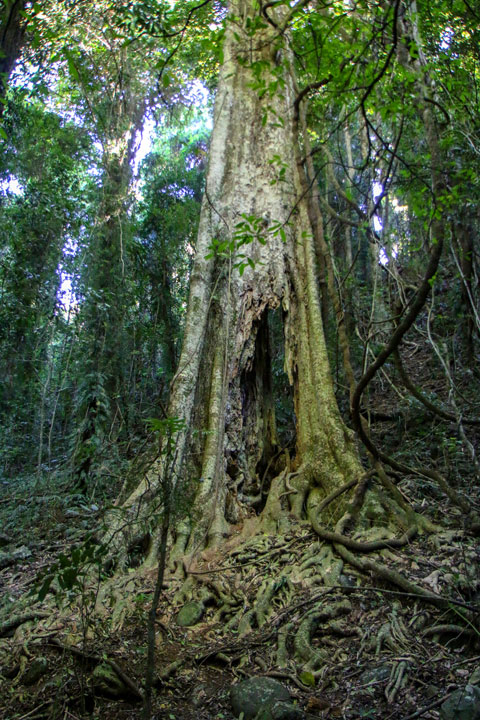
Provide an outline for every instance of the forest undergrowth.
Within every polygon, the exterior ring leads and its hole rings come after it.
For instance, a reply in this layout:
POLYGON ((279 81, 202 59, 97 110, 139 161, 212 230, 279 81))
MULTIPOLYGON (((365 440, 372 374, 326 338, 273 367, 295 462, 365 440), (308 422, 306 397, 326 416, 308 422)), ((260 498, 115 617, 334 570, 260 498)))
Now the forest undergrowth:
MULTIPOLYGON (((429 477, 411 476, 398 478, 397 489, 415 512, 427 517, 435 531, 418 535, 396 548, 391 529, 378 527, 376 538, 387 546, 372 552, 360 552, 366 530, 351 534, 352 554, 371 569, 363 572, 339 553, 339 545, 319 537, 309 522, 290 517, 283 530, 274 535, 258 532, 250 536, 240 524, 222 546, 184 558, 168 569, 156 617, 156 655, 153 709, 157 718, 233 718, 229 687, 246 677, 265 676, 281 680, 307 718, 437 718, 442 703, 467 684, 480 664, 479 593, 480 544, 474 529, 465 526, 465 515, 429 477), (396 574, 413 584, 411 593, 389 580, 396 574), (391 572, 384 578, 374 570, 378 566, 391 572)), ((132 555, 130 569, 109 578, 97 574, 103 558, 87 538, 102 526, 102 503, 68 491, 68 487, 36 479, 18 491, 9 488, 1 505, 3 550, 0 559, 3 604, 0 628, 2 718, 140 717, 146 658, 147 616, 154 590, 156 570, 147 569, 132 555), (54 567, 56 573, 42 602, 36 601, 44 579, 54 567)), ((414 402, 404 415, 372 423, 373 437, 402 461, 446 468, 458 494, 474 509, 480 506, 480 496, 472 493, 471 464, 443 419, 433 419, 414 402)), ((403 360, 416 383, 441 394, 440 384, 415 350, 403 360)), ((396 388, 380 378, 371 394, 372 417, 388 417, 396 388)))

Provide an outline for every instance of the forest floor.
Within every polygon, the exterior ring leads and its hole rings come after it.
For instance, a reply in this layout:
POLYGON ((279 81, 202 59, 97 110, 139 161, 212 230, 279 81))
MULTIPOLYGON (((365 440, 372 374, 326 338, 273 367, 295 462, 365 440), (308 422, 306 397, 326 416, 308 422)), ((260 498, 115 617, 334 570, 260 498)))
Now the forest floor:
MULTIPOLYGON (((154 717, 181 720, 188 717, 233 719, 229 687, 248 676, 274 676, 289 689, 291 696, 310 718, 437 718, 440 704, 456 689, 463 688, 480 664, 480 633, 464 616, 464 605, 476 605, 480 562, 480 543, 458 530, 458 514, 452 509, 443 512, 444 533, 420 538, 400 554, 383 553, 383 562, 404 570, 421 585, 459 601, 449 610, 440 610, 345 568, 331 588, 293 582, 293 594, 280 587, 270 605, 264 625, 242 635, 228 629, 215 604, 206 603, 201 621, 189 628, 177 625, 179 606, 173 601, 178 584, 172 577, 166 585, 157 616, 157 680, 154 698, 154 717), (290 626, 290 646, 294 642, 295 632, 309 612, 327 602, 348 602, 340 620, 317 628, 310 640, 322 659, 310 674, 293 656, 284 667, 278 667, 277 638, 283 627, 290 626)), ((3 626, 1 645, 0 717, 10 720, 31 718, 141 718, 141 706, 133 688, 142 686, 146 653, 146 617, 153 591, 153 572, 131 572, 114 591, 129 601, 98 618, 91 614, 92 597, 76 598, 71 607, 59 596, 62 609, 41 619, 43 607, 32 603, 32 617, 9 629, 3 626), (93 674, 104 658, 113 659, 131 684, 117 680, 110 686, 93 674)), ((276 575, 281 586, 282 571, 317 548, 318 540, 308 527, 300 525, 281 538, 252 538, 250 545, 242 544, 242 563, 228 547, 216 555, 211 553, 194 566, 197 577, 238 588, 248 600, 267 576, 276 575)), ((2 595, 11 602, 38 584, 39 574, 70 549, 70 540, 51 538, 28 543, 31 554, 0 572, 2 595)), ((81 509, 66 518, 69 531, 85 532, 81 509)))
MULTIPOLYGON (((402 550, 383 550, 375 557, 424 588, 449 599, 448 607, 440 608, 352 568, 330 555, 307 523, 292 522, 282 535, 232 538, 216 552, 206 551, 187 569, 203 599, 194 626, 179 626, 179 611, 192 604, 178 595, 182 581, 167 575, 157 614, 156 676, 152 717, 173 720, 233 720, 230 687, 251 676, 266 676, 280 680, 305 718, 428 720, 439 718, 442 704, 463 690, 470 681, 480 685, 480 539, 466 532, 461 511, 452 505, 432 482, 414 476, 402 478, 397 486, 417 512, 425 512, 441 531, 420 535, 402 550), (332 560, 329 583, 319 580, 315 557, 332 560), (309 655, 302 660, 301 630, 308 630, 309 655), (243 613, 249 623, 234 622, 243 613), (264 602, 260 612, 258 605, 263 591, 264 602), (336 613, 322 616, 332 606, 336 613)), ((83 566, 92 565, 90 554, 79 555, 87 537, 101 522, 102 507, 58 484, 52 475, 20 482, 4 482, 0 506, 0 698, 1 720, 72 720, 90 717, 100 720, 142 718, 141 693, 145 675, 148 616, 156 573, 137 568, 100 584, 82 581, 83 566), (50 572, 56 576, 43 603, 36 600, 44 578, 50 572)), ((427 420, 416 406, 407 420, 383 422, 377 433, 383 444, 405 448, 405 453, 441 457, 442 465, 454 464, 455 489, 466 496, 473 506, 480 506, 480 488, 472 483, 468 460, 454 437, 437 421, 427 420)), ((389 392, 378 393, 377 411, 392 407, 389 392)), ((480 704, 463 718, 480 718, 480 704)), ((433 382, 425 369, 424 386, 433 382)))

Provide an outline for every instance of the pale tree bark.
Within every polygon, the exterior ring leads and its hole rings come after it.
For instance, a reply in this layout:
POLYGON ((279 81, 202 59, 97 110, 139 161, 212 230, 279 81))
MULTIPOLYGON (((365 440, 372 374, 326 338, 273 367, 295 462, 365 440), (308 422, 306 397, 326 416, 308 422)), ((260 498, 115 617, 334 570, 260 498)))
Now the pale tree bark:
MULTIPOLYGON (((293 70, 285 38, 270 24, 249 37, 245 25, 256 15, 249 0, 232 0, 224 48, 224 61, 218 85, 209 166, 201 214, 182 353, 172 385, 168 415, 185 421, 185 429, 177 438, 177 466, 173 483, 183 488, 189 485, 195 496, 191 522, 177 529, 175 553, 193 553, 197 548, 218 543, 234 524, 277 531, 293 516, 300 519, 307 506, 311 512, 326 495, 363 473, 350 433, 342 421, 335 399, 323 331, 313 241, 298 143, 293 70), (293 389, 296 424, 296 445, 294 451, 281 453, 276 439, 274 403, 271 393, 268 312, 280 306, 284 314, 285 366, 293 389), (231 243, 246 215, 262 237, 235 249, 231 243), (252 509, 251 499, 269 490, 267 499, 252 509), (224 244, 222 252, 212 253, 213 240, 224 244), (236 265, 250 263, 242 274, 236 265)), ((122 525, 135 533, 148 518, 162 472, 159 464, 125 502, 122 525)), ((337 520, 345 504, 341 496, 336 508, 329 507, 330 519, 337 520)), ((156 541, 152 541, 148 558, 155 561, 156 541)), ((111 533, 118 531, 119 523, 112 523, 111 533)))

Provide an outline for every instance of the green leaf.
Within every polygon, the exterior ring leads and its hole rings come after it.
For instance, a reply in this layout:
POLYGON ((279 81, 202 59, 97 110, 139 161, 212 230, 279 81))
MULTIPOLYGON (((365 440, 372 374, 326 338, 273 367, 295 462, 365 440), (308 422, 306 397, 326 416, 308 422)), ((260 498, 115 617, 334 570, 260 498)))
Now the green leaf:
POLYGON ((77 569, 71 567, 65 569, 63 573, 59 577, 59 582, 62 588, 69 590, 73 589, 74 585, 77 584, 77 569))
POLYGON ((47 575, 37 595, 37 599, 40 603, 44 600, 50 588, 50 586, 54 578, 54 574, 49 574, 51 575, 47 575))
POLYGON ((61 568, 65 568, 71 565, 70 559, 64 554, 62 552, 59 557, 59 564, 61 568))
POLYGON ((314 675, 310 672, 306 671, 304 671, 300 674, 299 678, 301 682, 305 685, 309 687, 315 687, 315 679, 314 675))
POLYGON ((72 55, 66 48, 64 51, 70 73, 74 80, 78 81, 80 80, 80 76, 72 55))

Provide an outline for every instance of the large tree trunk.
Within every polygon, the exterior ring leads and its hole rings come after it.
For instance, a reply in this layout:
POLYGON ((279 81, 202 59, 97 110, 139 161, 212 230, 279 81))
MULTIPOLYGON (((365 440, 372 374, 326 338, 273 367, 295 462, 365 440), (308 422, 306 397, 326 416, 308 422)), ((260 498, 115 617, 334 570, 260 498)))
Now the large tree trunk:
MULTIPOLYGON (((112 104, 108 127, 102 127, 101 137, 103 149, 102 193, 95 224, 91 234, 85 281, 87 288, 81 321, 83 332, 80 361, 84 370, 84 382, 78 391, 76 412, 78 428, 71 459, 73 477, 80 488, 86 491, 101 462, 102 452, 107 455, 106 446, 114 438, 118 438, 123 424, 128 420, 125 383, 128 348, 126 325, 126 266, 128 259, 129 211, 131 185, 133 177, 132 164, 136 148, 136 135, 142 124, 146 102, 131 84, 126 84, 123 98, 112 104)), ((120 58, 121 67, 125 67, 124 59, 120 58)))
POLYGON ((2 118, 4 109, 4 100, 8 84, 9 77, 18 58, 24 41, 25 31, 25 23, 22 16, 27 0, 6 0, 0 10, 0 118, 2 118))
MULTIPOLYGON (((250 37, 247 29, 255 14, 249 0, 232 0, 230 10, 235 19, 228 22, 222 67, 218 87, 205 195, 203 201, 182 353, 172 385, 169 416, 184 419, 186 429, 177 437, 177 461, 174 481, 183 488, 188 483, 195 492, 194 509, 189 527, 178 531, 176 551, 180 553, 213 544, 229 533, 229 524, 241 522, 254 532, 257 522, 265 529, 275 531, 293 515, 298 518, 333 490, 362 473, 350 433, 342 422, 334 395, 322 325, 311 227, 301 178, 291 58, 280 34, 269 24, 250 37), (268 333, 269 312, 282 307, 286 368, 294 395, 296 442, 291 461, 288 450, 281 453, 276 440, 274 403, 271 390, 268 333), (239 247, 239 235, 249 236, 238 223, 254 227, 260 237, 239 247), (248 265, 242 273, 237 264, 248 265)), ((131 519, 143 520, 149 513, 149 501, 161 480, 161 471, 156 467, 125 503, 131 519)), ((339 517, 341 502, 334 512, 329 507, 331 520, 339 517)), ((153 541, 149 557, 154 560, 156 549, 153 541)))

